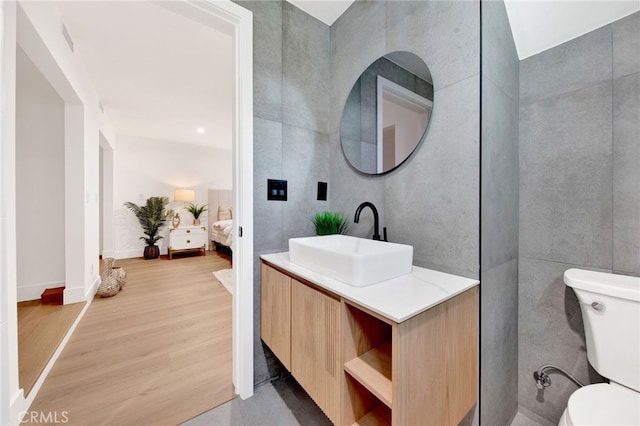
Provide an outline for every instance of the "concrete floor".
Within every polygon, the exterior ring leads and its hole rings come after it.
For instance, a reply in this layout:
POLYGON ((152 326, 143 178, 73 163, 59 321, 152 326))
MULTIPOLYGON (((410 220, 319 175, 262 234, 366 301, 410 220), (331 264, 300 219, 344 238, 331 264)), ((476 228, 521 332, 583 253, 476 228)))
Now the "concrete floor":
MULTIPOLYGON (((332 424, 296 381, 293 377, 289 376, 282 379, 261 386, 257 388, 253 397, 243 401, 237 398, 198 416, 182 424, 182 426, 294 426, 302 425, 307 426, 331 426, 332 424)), ((519 411, 510 426, 551 426, 551 424, 532 413, 519 411)))
POLYGON ((288 376, 280 380, 258 387, 253 397, 246 400, 237 398, 200 415, 184 423, 183 426, 262 426, 266 425, 293 426, 299 425, 328 426, 333 425, 330 421, 292 377, 288 376))
POLYGON ((547 420, 540 417, 532 413, 527 410, 520 407, 519 411, 516 415, 510 426, 556 426, 547 420))

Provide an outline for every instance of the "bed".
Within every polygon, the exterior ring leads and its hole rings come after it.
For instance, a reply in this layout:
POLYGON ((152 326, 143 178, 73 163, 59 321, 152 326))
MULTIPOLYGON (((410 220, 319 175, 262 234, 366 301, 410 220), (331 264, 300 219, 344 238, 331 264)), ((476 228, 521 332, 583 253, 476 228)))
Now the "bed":
POLYGON ((233 236, 232 201, 232 194, 231 190, 223 190, 211 189, 208 191, 209 231, 212 248, 223 253, 230 255, 232 254, 233 240, 233 236))

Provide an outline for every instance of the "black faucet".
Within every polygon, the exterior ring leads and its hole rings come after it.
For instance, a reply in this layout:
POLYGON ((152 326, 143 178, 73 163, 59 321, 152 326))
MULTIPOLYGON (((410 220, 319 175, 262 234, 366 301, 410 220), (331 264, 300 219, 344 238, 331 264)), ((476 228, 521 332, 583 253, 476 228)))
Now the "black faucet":
MULTIPOLYGON (((368 207, 372 210, 374 218, 374 231, 373 240, 381 240, 379 233, 379 219, 378 212, 375 206, 370 202, 367 201, 360 204, 357 208, 354 219, 354 223, 359 223, 360 214, 362 210, 366 207, 368 207)), ((384 241, 387 241, 386 232, 386 226, 384 229, 384 241)))

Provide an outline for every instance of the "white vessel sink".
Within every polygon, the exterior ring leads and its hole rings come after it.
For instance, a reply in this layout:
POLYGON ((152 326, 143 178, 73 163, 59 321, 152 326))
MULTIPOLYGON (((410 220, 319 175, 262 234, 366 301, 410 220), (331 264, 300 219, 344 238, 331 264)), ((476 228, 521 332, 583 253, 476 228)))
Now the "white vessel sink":
POLYGON ((412 268, 413 246, 378 241, 342 235, 330 235, 301 238, 293 238, 289 240, 289 256, 291 262, 300 266, 353 286, 366 286, 411 273, 412 268))

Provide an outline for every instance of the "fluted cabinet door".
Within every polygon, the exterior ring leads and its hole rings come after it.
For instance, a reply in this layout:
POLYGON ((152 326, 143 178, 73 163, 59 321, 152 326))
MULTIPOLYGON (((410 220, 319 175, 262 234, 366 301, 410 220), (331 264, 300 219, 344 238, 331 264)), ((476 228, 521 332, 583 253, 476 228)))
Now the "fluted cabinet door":
POLYGON ((261 338, 287 369, 291 371, 291 285, 292 279, 288 276, 271 267, 261 264, 261 324, 260 328, 261 332, 261 338))
POLYGON ((291 373, 334 424, 338 424, 340 399, 340 381, 342 370, 340 355, 340 301, 293 279, 292 284, 292 290, 291 373))

